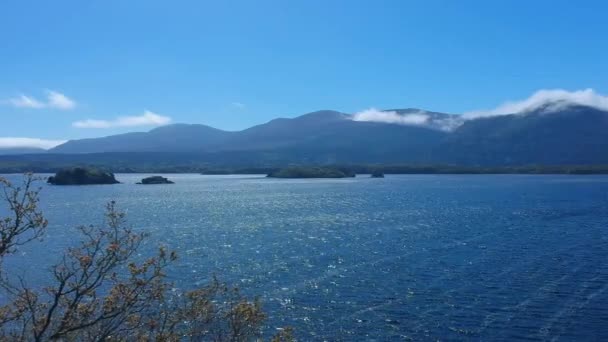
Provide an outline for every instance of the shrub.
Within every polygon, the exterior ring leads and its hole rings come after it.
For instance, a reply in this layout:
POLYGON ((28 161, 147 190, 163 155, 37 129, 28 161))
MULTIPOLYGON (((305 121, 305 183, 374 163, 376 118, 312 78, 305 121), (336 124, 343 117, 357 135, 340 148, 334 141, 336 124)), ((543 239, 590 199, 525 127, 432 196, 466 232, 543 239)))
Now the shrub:
MULTIPOLYGON (((134 257, 147 234, 136 232, 126 226, 125 215, 117 209, 114 201, 107 204, 105 225, 99 226, 85 226, 78 228, 83 239, 77 246, 66 250, 58 263, 52 267, 51 283, 39 291, 29 287, 23 279, 15 281, 0 268, 4 296, 0 308, 0 340, 31 341, 63 340, 120 341, 197 341, 202 340, 225 341, 250 341, 260 337, 265 316, 259 301, 245 299, 236 288, 232 288, 215 279, 205 286, 188 292, 171 291, 173 285, 166 280, 165 271, 177 258, 176 254, 161 246, 155 255, 137 263, 134 257)), ((38 207, 40 188, 34 188, 35 179, 29 174, 21 186, 15 186, 1 177, 0 182, 10 216, 0 220, 0 266, 5 257, 19 257, 16 251, 20 246, 42 237, 48 224, 38 207)), ((293 341, 291 330, 285 329, 274 337, 274 341, 293 341)))

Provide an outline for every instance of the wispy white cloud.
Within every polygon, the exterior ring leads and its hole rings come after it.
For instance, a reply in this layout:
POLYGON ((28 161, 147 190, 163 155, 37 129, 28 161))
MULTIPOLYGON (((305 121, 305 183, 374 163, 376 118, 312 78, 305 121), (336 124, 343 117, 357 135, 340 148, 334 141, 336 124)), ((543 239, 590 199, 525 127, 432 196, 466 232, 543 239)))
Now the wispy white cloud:
POLYGON ((526 113, 532 111, 542 108, 545 112, 553 112, 558 111, 572 105, 581 105, 588 106, 602 110, 608 110, 608 97, 597 93, 592 89, 588 89, 573 91, 569 91, 561 89, 554 89, 548 90, 544 89, 536 92, 526 99, 517 101, 512 101, 506 102, 493 109, 485 110, 478 110, 465 113, 463 117, 467 119, 472 119, 482 117, 501 115, 526 113))
POLYGON ((22 94, 21 94, 16 97, 0 101, 0 103, 9 105, 14 107, 21 108, 39 109, 46 108, 50 108, 64 110, 69 110, 76 107, 76 102, 62 93, 51 90, 46 90, 46 100, 39 100, 34 97, 22 94))
POLYGON ((113 120, 105 120, 89 119, 73 122, 71 126, 79 128, 102 128, 125 127, 150 126, 159 126, 168 124, 172 121, 170 117, 160 115, 146 110, 142 115, 136 116, 129 116, 119 117, 113 120))
POLYGON ((377 122, 406 125, 425 125, 429 120, 429 116, 424 111, 408 114, 400 114, 394 111, 384 111, 372 108, 353 114, 353 121, 362 121, 377 122))
POLYGON ((44 108, 46 104, 39 101, 34 98, 22 94, 17 97, 11 98, 4 101, 3 102, 3 103, 11 105, 15 107, 22 108, 33 108, 35 109, 44 108))
POLYGON ((68 110, 72 109, 76 107, 75 101, 69 98, 65 95, 61 93, 54 91, 49 90, 47 93, 47 106, 53 108, 61 109, 64 110, 68 110))
POLYGON ((242 109, 246 108, 246 105, 240 102, 233 102, 232 101, 231 106, 238 109, 242 109))
POLYGON ((17 148, 36 148, 49 149, 66 142, 66 140, 51 140, 34 138, 16 137, 0 137, 0 149, 17 148))

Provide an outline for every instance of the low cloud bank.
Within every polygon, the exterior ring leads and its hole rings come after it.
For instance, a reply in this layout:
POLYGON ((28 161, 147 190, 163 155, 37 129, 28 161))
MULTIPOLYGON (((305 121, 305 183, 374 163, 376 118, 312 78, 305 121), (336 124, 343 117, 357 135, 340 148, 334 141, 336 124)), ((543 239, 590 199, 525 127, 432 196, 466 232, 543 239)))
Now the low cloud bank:
POLYGON ((560 89, 544 89, 536 92, 526 99, 506 102, 493 109, 485 110, 478 110, 467 112, 461 115, 452 115, 448 117, 438 117, 427 112, 423 111, 399 114, 395 111, 384 111, 372 108, 356 113, 351 117, 355 121, 364 121, 416 126, 422 126, 447 131, 454 130, 468 120, 502 115, 519 114, 524 114, 535 111, 540 110, 544 113, 550 113, 559 111, 573 105, 579 105, 586 106, 601 110, 608 111, 608 97, 600 94, 591 89, 571 91, 560 89))
POLYGON ((26 148, 36 148, 49 149, 64 143, 67 141, 65 140, 50 140, 34 138, 16 137, 0 137, 0 149, 26 148))
POLYGON ((513 114, 520 114, 540 109, 542 109, 546 112, 553 112, 561 110, 573 105, 582 105, 608 111, 608 97, 597 93, 592 89, 588 88, 583 90, 569 91, 561 89, 539 90, 526 99, 517 101, 509 101, 504 103, 493 109, 487 110, 479 110, 468 112, 462 115, 464 119, 473 119, 483 117, 513 114))
POLYGON ((154 113, 150 111, 145 111, 142 115, 136 116, 130 116, 120 117, 113 120, 103 120, 89 119, 73 122, 71 126, 79 128, 103 128, 126 127, 149 126, 160 126, 168 124, 171 122, 171 118, 154 113))
POLYGON ((394 111, 383 111, 373 108, 372 108, 353 114, 353 121, 362 121, 379 122, 406 125, 425 125, 429 120, 429 116, 422 111, 409 114, 400 114, 394 111))
POLYGON ((384 111, 372 108, 356 113, 352 116, 352 120, 356 121, 373 122, 411 126, 417 126, 426 127, 439 130, 448 131, 452 130, 457 127, 462 123, 459 116, 439 117, 436 115, 431 115, 427 112, 421 110, 404 113, 399 113, 396 111, 384 111))

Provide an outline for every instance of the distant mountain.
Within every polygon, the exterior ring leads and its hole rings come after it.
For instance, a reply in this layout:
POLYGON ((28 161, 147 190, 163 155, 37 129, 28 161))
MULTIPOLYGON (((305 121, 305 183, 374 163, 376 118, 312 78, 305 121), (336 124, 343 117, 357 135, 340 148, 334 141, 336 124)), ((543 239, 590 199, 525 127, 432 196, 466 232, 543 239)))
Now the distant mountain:
POLYGON ((384 112, 372 121, 364 121, 349 114, 326 110, 310 113, 294 118, 281 118, 237 132, 229 132, 202 125, 177 124, 157 128, 147 132, 122 134, 100 138, 69 141, 50 150, 49 153, 73 154, 119 152, 124 153, 162 153, 164 159, 203 162, 220 165, 276 165, 290 163, 328 164, 333 163, 390 163, 484 165, 567 164, 608 164, 608 112, 589 107, 559 103, 548 105, 526 113, 467 119, 461 116, 414 109, 395 109, 384 112), (387 120, 383 113, 390 113, 387 120))
POLYGON ((205 125, 187 124, 175 124, 157 128, 147 132, 141 132, 129 133, 98 138, 75 140, 71 140, 48 151, 55 153, 91 153, 114 152, 185 152, 209 150, 223 142, 231 135, 231 133, 210 127, 205 125))
POLYGON ((221 149, 227 150, 249 150, 274 149, 287 147, 308 142, 316 139, 321 135, 325 135, 329 131, 334 132, 342 125, 350 122, 350 116, 346 114, 334 111, 325 110, 307 114, 294 118, 278 118, 264 124, 258 125, 235 133, 221 149))
POLYGON ((349 114, 326 110, 310 113, 294 118, 281 118, 237 132, 228 132, 201 125, 185 125, 181 124, 165 126, 145 133, 131 133, 92 139, 73 140, 51 149, 49 153, 147 152, 196 152, 201 153, 212 152, 216 153, 242 151, 275 154, 277 160, 289 160, 292 155, 294 159, 312 162, 348 162, 352 160, 381 162, 385 160, 398 161, 405 159, 414 162, 423 162, 429 159, 427 151, 429 146, 439 143, 447 133, 430 127, 398 125, 384 123, 353 121, 349 114))
POLYGON ((470 165, 510 165, 547 164, 555 165, 564 164, 608 164, 608 112, 584 106, 571 105, 556 111, 547 111, 547 107, 521 114, 505 115, 469 120, 453 131, 432 153, 435 160, 457 164, 470 165))

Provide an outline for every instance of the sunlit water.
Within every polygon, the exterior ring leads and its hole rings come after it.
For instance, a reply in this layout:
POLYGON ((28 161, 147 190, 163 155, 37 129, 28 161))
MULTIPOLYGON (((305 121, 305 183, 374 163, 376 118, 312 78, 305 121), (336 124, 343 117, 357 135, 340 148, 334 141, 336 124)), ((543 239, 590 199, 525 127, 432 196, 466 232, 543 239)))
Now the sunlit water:
POLYGON ((56 260, 61 250, 75 242, 74 226, 101 223, 104 203, 114 199, 128 213, 129 224, 152 234, 143 252, 163 243, 178 251, 180 258, 170 277, 181 287, 188 288, 207 282, 212 274, 240 287, 247 294, 260 296, 269 315, 267 332, 282 326, 293 326, 301 340, 400 340, 404 339, 479 340, 608 340, 608 177, 604 176, 429 175, 419 176, 388 176, 384 180, 360 176, 354 179, 326 180, 275 180, 257 176, 167 175, 176 185, 134 185, 143 175, 116 175, 125 184, 75 187, 44 186, 41 204, 50 222, 46 240, 21 250, 31 267, 19 268, 35 279, 44 279, 45 266, 56 260))

